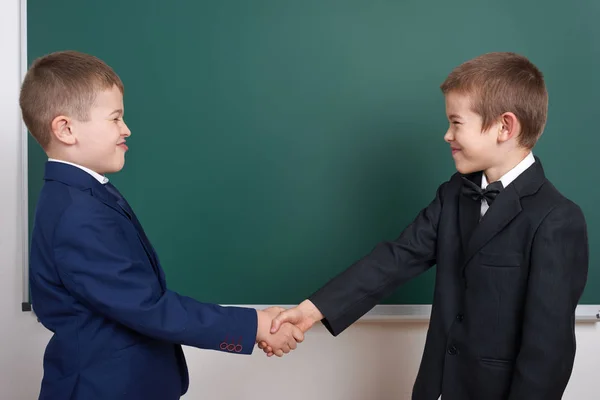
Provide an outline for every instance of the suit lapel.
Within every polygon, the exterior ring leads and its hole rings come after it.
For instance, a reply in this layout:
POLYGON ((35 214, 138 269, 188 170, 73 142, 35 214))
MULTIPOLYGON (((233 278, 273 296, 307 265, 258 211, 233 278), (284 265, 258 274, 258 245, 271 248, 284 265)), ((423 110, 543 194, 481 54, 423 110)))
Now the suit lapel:
POLYGON ((118 204, 117 200, 106 188, 103 184, 98 181, 88 173, 74 166, 58 162, 46 162, 44 180, 49 181, 58 181, 83 191, 88 191, 93 196, 103 203, 128 219, 133 225, 154 270, 158 277, 163 290, 166 289, 164 274, 158 263, 158 259, 140 224, 135 215, 130 212, 130 207, 124 207, 124 204, 118 204))
MULTIPOLYGON (((463 245, 465 260, 463 265, 466 265, 474 255, 477 252, 505 228, 521 213, 522 209, 521 202, 521 198, 535 194, 540 188, 546 180, 544 172, 539 158, 535 157, 536 162, 521 174, 498 195, 495 200, 479 223, 471 230, 472 234, 465 240, 463 239, 463 245)), ((461 198, 466 197, 461 195, 459 203, 459 214, 466 214, 460 217, 461 229, 461 237, 463 233, 463 224, 467 229, 472 223, 473 213, 477 219, 480 214, 479 212, 471 213, 471 205, 467 205, 467 201, 461 198)), ((477 175, 481 178, 481 172, 477 175)), ((470 200, 474 203, 481 204, 470 200)))
POLYGON ((154 270, 158 277, 163 290, 166 289, 164 274, 158 263, 158 260, 156 254, 139 221, 131 208, 124 198, 117 200, 108 191, 104 186, 102 186, 93 191, 95 196, 111 208, 118 208, 120 213, 127 217, 128 220, 133 224, 139 239, 149 259, 154 270))
POLYGON ((102 202, 109 207, 115 210, 124 216, 129 219, 129 214, 119 205, 117 201, 101 184, 93 187, 91 191, 93 196, 102 202))
POLYGON ((119 204, 129 216, 135 227, 139 237, 144 247, 159 278, 162 288, 166 289, 165 277, 162 269, 159 265, 158 258, 150 241, 147 237, 144 230, 132 209, 125 199, 118 202, 119 204))
POLYGON ((475 253, 506 227, 522 210, 519 196, 516 191, 514 185, 510 185, 498 195, 493 203, 474 230, 465 252, 465 263, 467 263, 475 253))
POLYGON ((53 162, 47 161, 45 167, 44 181, 57 181, 80 190, 90 192, 105 204, 126 217, 127 215, 105 189, 102 184, 89 174, 81 169, 71 165, 59 162, 53 162))
MULTIPOLYGON (((459 198, 459 213, 458 211, 461 241, 464 255, 466 254, 471 237, 474 230, 477 226, 480 214, 481 207, 481 203, 467 196, 461 194, 459 198)), ((464 177, 474 182, 481 181, 481 172, 464 177)))

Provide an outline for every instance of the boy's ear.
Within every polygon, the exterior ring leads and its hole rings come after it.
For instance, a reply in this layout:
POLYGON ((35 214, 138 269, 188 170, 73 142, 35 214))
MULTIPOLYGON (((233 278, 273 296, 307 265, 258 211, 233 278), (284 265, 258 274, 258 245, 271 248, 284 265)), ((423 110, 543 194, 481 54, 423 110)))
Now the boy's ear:
POLYGON ((54 118, 51 123, 51 131, 54 137, 60 142, 69 145, 76 144, 76 139, 72 130, 72 121, 70 118, 63 115, 61 115, 54 118))
POLYGON ((519 135, 521 130, 521 126, 519 121, 515 114, 511 112, 507 112, 501 115, 499 123, 500 123, 500 127, 498 133, 498 142, 501 143, 505 142, 511 139, 511 138, 515 138, 519 135))

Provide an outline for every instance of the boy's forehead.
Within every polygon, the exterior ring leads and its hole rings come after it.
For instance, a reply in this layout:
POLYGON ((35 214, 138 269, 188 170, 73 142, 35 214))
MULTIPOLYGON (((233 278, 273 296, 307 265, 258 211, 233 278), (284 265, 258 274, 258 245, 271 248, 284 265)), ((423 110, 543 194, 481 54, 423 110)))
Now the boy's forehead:
POLYGON ((100 108, 123 108, 123 96, 119 88, 115 86, 111 88, 97 91, 96 96, 94 103, 94 106, 100 108))
POLYGON ((451 92, 446 94, 445 98, 446 110, 448 114, 462 114, 466 113, 470 111, 471 103, 471 97, 469 94, 457 92, 451 92))

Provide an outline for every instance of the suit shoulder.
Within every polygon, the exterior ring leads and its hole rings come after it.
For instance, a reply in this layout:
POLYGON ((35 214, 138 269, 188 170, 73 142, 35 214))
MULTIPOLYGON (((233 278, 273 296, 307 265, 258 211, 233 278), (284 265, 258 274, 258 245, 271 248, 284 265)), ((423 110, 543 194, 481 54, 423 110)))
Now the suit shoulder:
POLYGON ((545 220, 556 219, 567 219, 572 221, 577 220, 585 224, 585 217, 581 208, 579 205, 559 191, 548 179, 540 189, 538 202, 539 201, 543 202, 546 206, 545 220))
POLYGON ((73 203, 73 198, 68 186, 56 181, 49 181, 44 183, 40 192, 36 206, 34 222, 33 236, 42 229, 44 232, 47 227, 55 227, 65 211, 71 207, 73 203))
POLYGON ((437 191, 439 197, 444 198, 450 194, 455 192, 462 187, 462 182, 463 176, 460 172, 456 172, 450 176, 447 180, 440 184, 437 191))
POLYGON ((462 185, 463 179, 466 176, 459 172, 454 172, 456 173, 452 174, 447 182, 447 183, 455 185, 462 185))
POLYGON ((105 207, 102 202, 92 196, 88 190, 83 190, 69 186, 63 183, 55 181, 47 181, 42 188, 36 208, 35 218, 38 225, 48 225, 56 227, 60 222, 66 219, 72 221, 84 221, 104 211, 105 207))
POLYGON ((555 187, 553 183, 546 179, 545 183, 541 187, 539 195, 540 195, 541 199, 552 204, 552 209, 558 207, 570 209, 575 210, 581 210, 579 205, 572 200, 561 192, 555 187))

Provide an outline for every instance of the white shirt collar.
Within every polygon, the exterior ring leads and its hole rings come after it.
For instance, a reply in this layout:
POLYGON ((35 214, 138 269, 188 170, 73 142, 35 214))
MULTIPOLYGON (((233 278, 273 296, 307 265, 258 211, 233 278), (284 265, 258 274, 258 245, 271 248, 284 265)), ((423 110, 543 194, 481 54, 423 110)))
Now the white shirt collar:
MULTIPOLYGON (((500 178, 504 188, 505 188, 513 181, 522 173, 528 168, 535 163, 535 159, 531 151, 522 161, 500 178)), ((488 183, 485 173, 482 173, 482 177, 481 188, 484 189, 487 187, 488 183)))
POLYGON ((88 173, 102 184, 106 184, 109 180, 105 176, 101 175, 94 171, 83 166, 73 163, 56 159, 49 158, 48 161, 53 162, 57 162, 66 164, 71 165, 80 169, 88 173))

